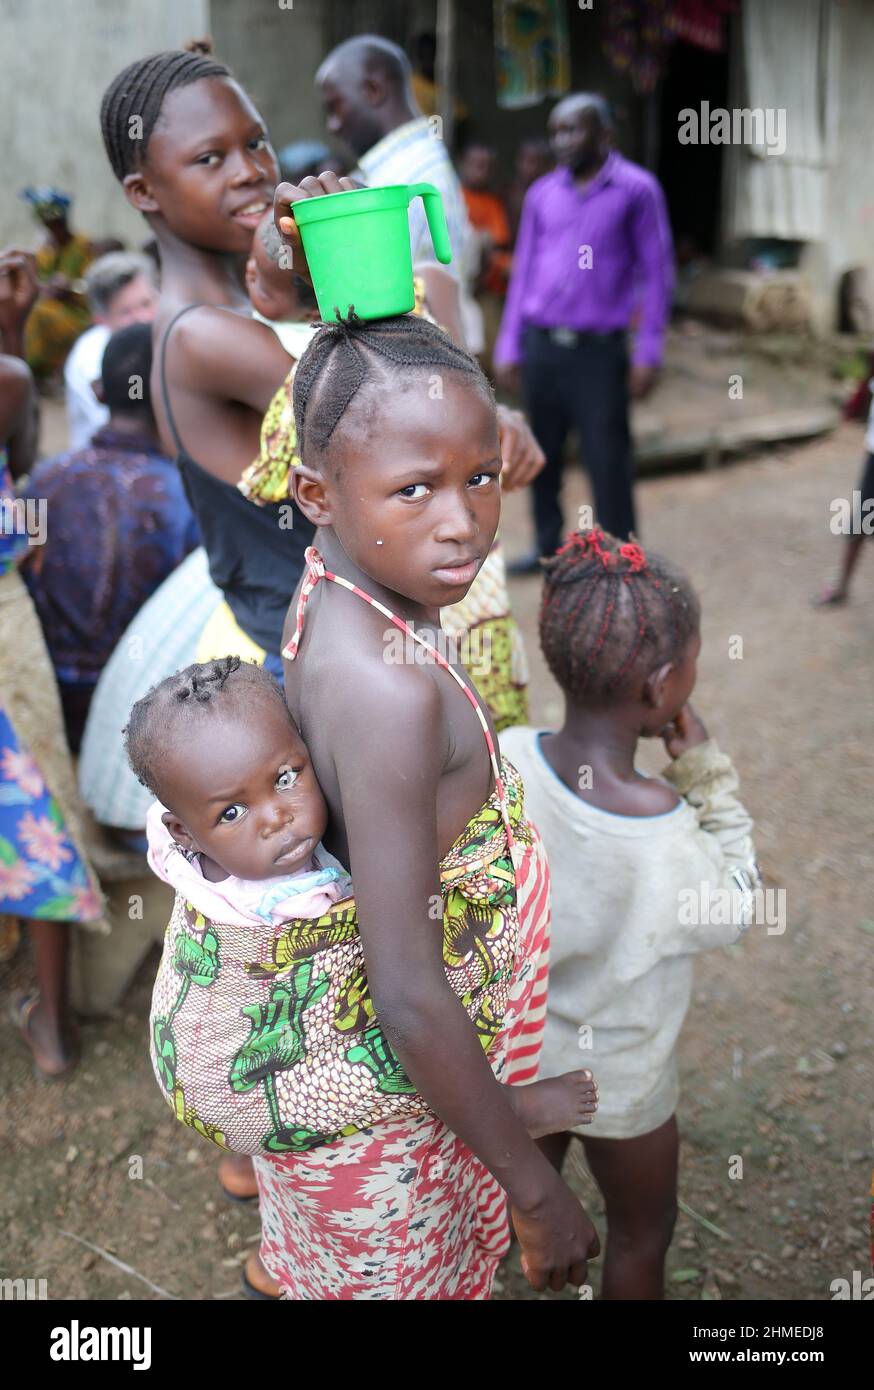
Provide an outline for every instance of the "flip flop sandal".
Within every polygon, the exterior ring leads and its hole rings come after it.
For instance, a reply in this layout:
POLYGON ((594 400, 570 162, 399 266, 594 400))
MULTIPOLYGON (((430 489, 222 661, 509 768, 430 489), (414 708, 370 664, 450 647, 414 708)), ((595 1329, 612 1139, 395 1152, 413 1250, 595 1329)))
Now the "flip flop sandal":
POLYGON ((244 1293, 248 1299, 256 1301, 282 1301, 280 1295, 267 1293, 258 1288, 249 1280, 245 1266, 241 1270, 241 1285, 244 1293))
POLYGON ((219 1186, 226 1200, 238 1205, 248 1205, 258 1202, 258 1194, 255 1194, 246 1196, 233 1193, 219 1181, 219 1186))
POLYGON ((26 1047, 31 1058, 32 1068, 35 1078, 46 1083, 55 1083, 66 1079, 78 1064, 78 1056, 74 1056, 59 1072, 48 1072, 38 1065, 28 1042, 28 1025, 30 1017, 39 1002, 39 993, 26 996, 18 996, 12 1000, 9 1010, 9 1016, 19 1036, 22 1045, 26 1047))

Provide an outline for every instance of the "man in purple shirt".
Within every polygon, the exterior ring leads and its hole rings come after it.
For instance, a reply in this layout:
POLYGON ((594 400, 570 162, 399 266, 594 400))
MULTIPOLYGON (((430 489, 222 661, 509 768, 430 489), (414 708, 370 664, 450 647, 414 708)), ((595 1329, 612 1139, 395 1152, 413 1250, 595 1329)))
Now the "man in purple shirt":
POLYGON ((564 443, 570 428, 577 427, 593 489, 597 523, 622 538, 634 530, 633 472, 628 403, 649 393, 660 362, 673 278, 672 242, 664 198, 656 178, 611 149, 612 118, 602 97, 577 93, 560 101, 549 117, 549 132, 559 167, 534 182, 525 196, 505 311, 494 354, 498 382, 507 389, 524 391, 532 428, 546 455, 547 464, 532 484, 537 551, 510 568, 518 574, 538 570, 537 556, 553 554, 562 540, 563 520, 560 499, 564 443), (639 310, 635 348, 629 370, 626 339, 633 312, 639 310))

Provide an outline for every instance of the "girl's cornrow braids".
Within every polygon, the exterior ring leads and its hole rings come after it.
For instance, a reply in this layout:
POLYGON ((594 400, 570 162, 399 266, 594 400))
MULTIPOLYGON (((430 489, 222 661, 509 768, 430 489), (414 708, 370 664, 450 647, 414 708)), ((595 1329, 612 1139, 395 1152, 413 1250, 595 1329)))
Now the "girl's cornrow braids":
POLYGON ((636 541, 621 542, 598 528, 572 534, 552 559, 545 562, 546 577, 540 615, 541 644, 549 667, 565 690, 604 697, 624 686, 638 665, 650 646, 655 660, 680 659, 698 620, 697 600, 687 581, 674 574, 662 559, 647 555, 636 541))
POLYGON ((608 573, 606 577, 605 598, 602 618, 594 645, 588 663, 592 668, 596 667, 599 656, 607 647, 607 643, 617 606, 620 581, 615 574, 608 573))
POLYGON ((671 623, 674 645, 679 642, 680 624, 678 610, 678 606, 675 600, 670 585, 667 590, 660 584, 656 585, 660 599, 669 613, 671 623))
MULTIPOLYGON (((594 574, 581 586, 582 591, 578 600, 569 617, 567 624, 567 630, 572 633, 581 614, 586 610, 593 592, 599 581, 599 574, 594 574)), ((585 670, 581 672, 574 672, 578 680, 582 679, 583 685, 587 683, 589 673, 585 670)))
POLYGON ((293 400, 297 421, 297 435, 300 453, 304 453, 309 410, 314 390, 325 372, 326 378, 320 397, 320 417, 317 428, 313 432, 315 447, 320 451, 326 447, 335 428, 350 402, 366 378, 367 368, 362 356, 353 345, 348 322, 342 330, 339 324, 326 323, 319 331, 299 361, 293 389, 293 400))
POLYGON ((300 359, 295 377, 293 399, 298 439, 302 457, 307 453, 307 430, 312 429, 312 442, 318 450, 325 449, 351 401, 382 361, 392 373, 429 368, 459 371, 476 378, 491 397, 491 388, 476 360, 452 342, 438 326, 418 316, 404 315, 385 319, 365 321, 357 318, 351 305, 349 317, 324 323, 300 359), (317 396, 318 424, 314 429, 308 422, 313 406, 313 395, 317 396))
POLYGON ((200 51, 171 50, 158 53, 131 63, 117 76, 106 90, 101 103, 100 122, 107 155, 116 178, 121 181, 130 173, 141 168, 146 155, 149 141, 159 118, 164 101, 171 91, 205 78, 230 76, 229 68, 200 51))
MULTIPOLYGON (((618 688, 626 674, 631 670, 642 648, 647 632, 647 618, 644 602, 637 584, 629 584, 629 590, 637 619, 637 630, 635 639, 624 661, 611 681, 612 688, 618 688)), ((656 580, 655 587, 659 588, 656 580)))

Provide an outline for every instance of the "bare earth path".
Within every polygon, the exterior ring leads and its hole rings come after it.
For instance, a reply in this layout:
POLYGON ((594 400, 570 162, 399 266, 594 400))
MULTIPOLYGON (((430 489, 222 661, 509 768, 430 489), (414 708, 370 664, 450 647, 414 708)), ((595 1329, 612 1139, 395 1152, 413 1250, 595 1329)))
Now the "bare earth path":
MULTIPOLYGON (((704 640, 696 702, 712 733, 730 750, 740 770, 745 801, 756 820, 759 851, 768 884, 785 890, 788 922, 785 936, 753 928, 743 945, 702 957, 681 1050, 683 1077, 681 1199, 696 1216, 682 1212, 670 1258, 670 1298, 829 1299, 831 1280, 870 1270, 867 1223, 872 1162, 871 1116, 874 1081, 874 907, 872 896, 874 553, 862 557, 854 601, 842 610, 814 611, 807 600, 837 562, 841 541, 829 533, 830 500, 849 496, 859 470, 863 439, 859 427, 843 426, 825 441, 748 461, 714 474, 691 473, 646 480, 638 489, 642 539, 691 571, 703 599, 704 640), (742 659, 730 658, 730 638, 742 638, 742 659)), ((1 1023, 0 1277, 47 1278, 49 1298, 152 1298, 157 1287, 180 1297, 237 1297, 239 1263, 257 1235, 257 1212, 224 1205, 216 1188, 214 1151, 179 1128, 162 1103, 151 1075, 144 1034, 154 960, 146 964, 116 1017, 83 1026, 83 1061, 73 1080, 52 1087, 36 1085, 5 1013, 1 1023), (62 1231, 99 1245, 151 1282, 121 1271, 62 1231)), ((556 692, 539 659, 536 642, 537 580, 524 580, 512 591, 533 667, 532 719, 548 725, 560 716, 556 692)), ((526 548, 525 501, 509 498, 503 534, 510 554, 526 548)), ((5 999, 32 978, 25 951, 0 970, 0 992, 5 999)), ((531 1297, 512 1255, 500 1275, 498 1297, 531 1297)), ((569 1174, 599 1221, 598 1195, 576 1163, 569 1174)), ((568 481, 568 518, 588 496, 578 474, 568 481)), ((647 768, 661 765, 656 749, 647 749, 647 768)))

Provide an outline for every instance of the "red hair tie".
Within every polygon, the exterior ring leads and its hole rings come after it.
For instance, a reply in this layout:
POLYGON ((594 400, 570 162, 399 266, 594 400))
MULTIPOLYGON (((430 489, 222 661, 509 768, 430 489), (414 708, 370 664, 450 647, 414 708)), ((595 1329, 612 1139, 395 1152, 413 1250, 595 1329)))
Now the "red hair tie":
POLYGON ((619 555, 627 561, 630 572, 637 573, 645 569, 647 564, 645 553, 639 544, 635 542, 626 542, 619 547, 619 555))
POLYGON ((570 535, 564 545, 557 551, 557 555, 564 555, 577 549, 584 558, 590 556, 600 559, 605 568, 609 568, 613 558, 608 550, 604 549, 605 534, 601 528, 594 528, 584 532, 575 532, 570 535))

